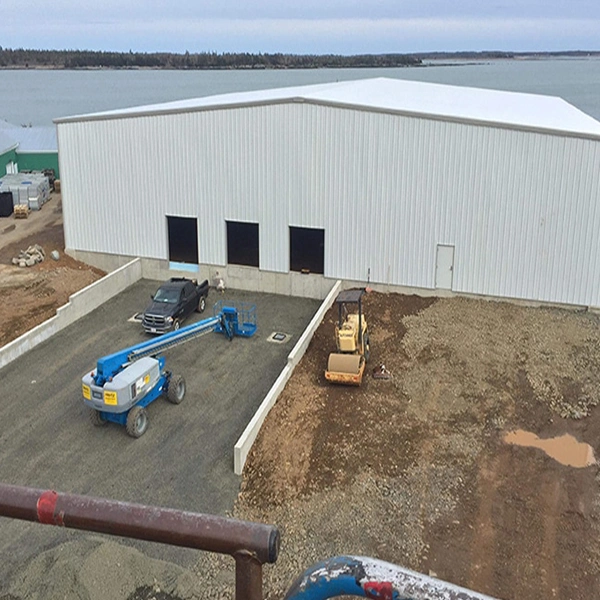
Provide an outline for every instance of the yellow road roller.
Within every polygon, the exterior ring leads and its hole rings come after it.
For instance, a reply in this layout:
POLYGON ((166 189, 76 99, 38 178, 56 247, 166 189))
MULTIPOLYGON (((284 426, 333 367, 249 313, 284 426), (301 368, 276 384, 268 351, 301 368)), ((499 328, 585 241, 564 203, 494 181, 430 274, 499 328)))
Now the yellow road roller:
POLYGON ((332 383, 350 385, 361 385, 366 363, 370 357, 369 336, 367 323, 362 311, 362 297, 366 293, 366 289, 354 289, 340 292, 335 301, 338 311, 338 321, 335 328, 335 333, 337 352, 330 353, 325 378, 332 383))

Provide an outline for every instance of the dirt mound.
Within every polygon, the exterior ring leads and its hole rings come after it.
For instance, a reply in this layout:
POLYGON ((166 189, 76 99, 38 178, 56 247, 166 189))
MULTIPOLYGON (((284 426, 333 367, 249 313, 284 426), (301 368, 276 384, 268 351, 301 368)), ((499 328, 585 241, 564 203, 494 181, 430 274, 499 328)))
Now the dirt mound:
POLYGON ((64 253, 64 236, 59 198, 54 198, 37 213, 33 213, 32 221, 24 220, 15 221, 3 228, 0 234, 0 346, 3 346, 56 314, 56 309, 68 302, 69 296, 101 278, 106 273, 73 259, 64 253), (20 252, 36 244, 42 247, 46 256, 45 260, 30 267, 23 268, 12 265, 12 258, 18 256, 20 252), (54 261, 49 254, 57 250, 59 259, 54 261))
POLYGON ((50 598, 85 598, 89 600, 104 600, 108 598, 126 598, 130 600, 177 600, 182 597, 189 598, 200 598, 198 581, 187 571, 167 562, 149 558, 135 549, 99 537, 63 543, 56 547, 42 552, 21 571, 18 578, 11 587, 9 594, 14 598, 26 598, 30 600, 40 600, 50 598))

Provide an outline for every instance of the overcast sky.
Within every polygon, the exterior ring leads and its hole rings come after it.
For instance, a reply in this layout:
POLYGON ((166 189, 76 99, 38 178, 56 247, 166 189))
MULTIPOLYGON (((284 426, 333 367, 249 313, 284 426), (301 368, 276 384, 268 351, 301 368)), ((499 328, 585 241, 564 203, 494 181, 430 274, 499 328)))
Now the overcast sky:
POLYGON ((600 0, 298 0, 291 2, 283 0, 46 0, 1 0, 0 45, 7 48, 74 49, 129 51, 292 53, 297 54, 342 54, 477 50, 546 51, 555 50, 600 50, 600 0))

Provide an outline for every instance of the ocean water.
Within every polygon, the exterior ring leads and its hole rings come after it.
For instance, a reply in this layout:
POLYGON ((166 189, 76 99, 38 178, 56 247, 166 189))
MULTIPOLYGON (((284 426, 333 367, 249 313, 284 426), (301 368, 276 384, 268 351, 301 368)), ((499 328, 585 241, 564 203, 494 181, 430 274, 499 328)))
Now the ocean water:
POLYGON ((96 70, 75 71, 55 70, 0 70, 0 119, 17 125, 50 126, 54 118, 224 93, 377 77, 385 77, 558 96, 600 121, 600 57, 527 60, 499 60, 480 62, 432 62, 422 67, 387 69, 338 69, 234 71, 96 70))

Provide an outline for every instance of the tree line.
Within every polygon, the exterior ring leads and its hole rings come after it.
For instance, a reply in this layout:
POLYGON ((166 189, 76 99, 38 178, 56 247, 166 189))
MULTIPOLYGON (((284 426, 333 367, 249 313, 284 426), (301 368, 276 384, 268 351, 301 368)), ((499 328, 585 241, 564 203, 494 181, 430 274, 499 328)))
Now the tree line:
POLYGON ((0 47, 0 68, 45 68, 68 69, 105 68, 202 69, 279 69, 336 68, 355 68, 402 67, 419 65, 422 61, 414 55, 400 54, 366 54, 347 56, 330 54, 322 55, 299 55, 279 53, 272 54, 264 53, 220 53, 212 52, 194 53, 186 52, 182 54, 172 53, 113 52, 105 51, 9 49, 0 47))
POLYGON ((22 69, 27 68, 80 69, 104 68, 121 69, 149 68, 154 69, 299 69, 322 68, 371 68, 421 66, 424 60, 456 59, 477 60, 556 57, 560 56, 581 57, 600 55, 599 51, 583 51, 543 52, 535 53, 492 51, 436 52, 405 54, 398 53, 343 55, 328 54, 320 55, 299 55, 283 53, 219 53, 213 52, 191 53, 177 53, 157 52, 153 53, 74 50, 58 50, 12 49, 0 47, 0 68, 22 69))

